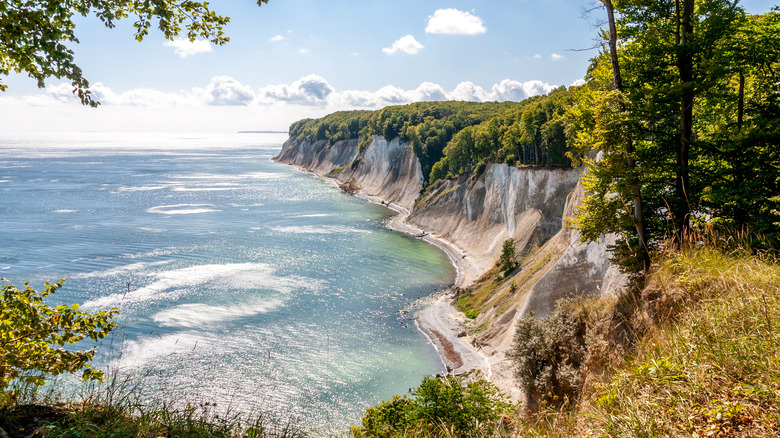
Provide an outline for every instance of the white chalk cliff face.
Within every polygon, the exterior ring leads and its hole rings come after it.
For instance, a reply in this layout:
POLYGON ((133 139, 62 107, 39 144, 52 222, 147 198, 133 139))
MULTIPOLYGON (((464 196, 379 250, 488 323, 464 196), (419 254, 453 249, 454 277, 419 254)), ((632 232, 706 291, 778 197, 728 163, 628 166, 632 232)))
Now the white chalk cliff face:
POLYGON ((285 142, 280 153, 275 159, 280 162, 295 165, 321 176, 331 177, 343 183, 347 183, 354 180, 363 193, 381 198, 387 202, 394 203, 408 210, 412 209, 415 200, 419 195, 423 182, 421 166, 413 151, 397 139, 388 142, 383 137, 375 136, 370 143, 363 151, 359 151, 359 140, 355 139, 338 142, 329 146, 325 140, 312 143, 306 141, 298 143, 292 139, 285 142))
POLYGON ((559 298, 577 295, 611 294, 624 285, 626 280, 609 262, 606 248, 614 239, 581 245, 579 234, 563 224, 584 194, 579 181, 583 169, 541 168, 520 168, 499 164, 489 164, 480 176, 466 175, 446 181, 419 199, 423 178, 420 163, 410 147, 396 139, 389 142, 376 135, 363 151, 359 151, 358 140, 341 141, 329 146, 323 141, 313 143, 288 140, 275 160, 299 166, 318 175, 334 178, 344 183, 355 181, 362 193, 382 199, 410 211, 409 223, 450 243, 457 248, 455 257, 463 258, 460 286, 468 285, 492 268, 499 257, 505 240, 514 239, 518 259, 523 259, 523 267, 494 292, 495 297, 487 302, 491 309, 479 315, 477 322, 486 324, 487 329, 470 341, 479 347, 490 365, 491 380, 518 398, 511 362, 506 359, 506 353, 511 346, 517 320, 525 315, 547 316, 559 298))

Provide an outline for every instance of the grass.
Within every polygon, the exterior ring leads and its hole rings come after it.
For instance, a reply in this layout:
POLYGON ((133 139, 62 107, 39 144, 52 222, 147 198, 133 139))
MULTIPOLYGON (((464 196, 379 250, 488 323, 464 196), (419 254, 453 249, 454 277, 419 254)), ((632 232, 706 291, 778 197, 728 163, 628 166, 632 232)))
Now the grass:
POLYGON ((626 324, 635 331, 637 342, 624 362, 611 369, 589 369, 590 384, 577 406, 546 410, 528 418, 519 429, 519 436, 599 436, 632 437, 693 436, 723 437, 740 436, 780 436, 780 270, 777 260, 753 256, 739 250, 729 252, 695 242, 678 252, 667 252, 658 263, 633 311, 626 314, 626 324))
MULTIPOLYGON (((590 315, 584 391, 575 402, 544 406, 538 413, 530 413, 522 419, 504 417, 500 423, 477 427, 466 434, 442 425, 421 425, 396 436, 423 437, 485 437, 489 436, 552 437, 598 436, 607 437, 664 437, 668 436, 747 437, 780 436, 780 265, 775 259, 751 255, 738 248, 724 249, 694 239, 678 251, 669 251, 659 256, 643 290, 620 299, 582 302, 590 315), (618 325, 626 336, 616 336, 618 325)), ((78 403, 66 403, 32 392, 23 393, 14 406, 0 410, 0 425, 12 438, 25 436, 58 437, 299 437, 305 435, 291 426, 277 426, 267 415, 245 416, 207 404, 179 407, 164 404, 148 405, 141 402, 138 388, 116 379, 89 393, 78 403)), ((460 306, 477 309, 482 296, 464 295, 460 306)), ((528 265, 543 264, 543 255, 528 265)), ((485 322, 475 328, 484 329, 485 322)))
POLYGON ((546 273, 562 254, 544 246, 534 249, 521 260, 519 267, 509 277, 504 277, 496 265, 476 281, 455 303, 455 307, 464 312, 466 316, 472 319, 495 308, 491 321, 501 317, 506 312, 546 273))
POLYGON ((194 437, 243 438, 297 438, 307 436, 290 424, 280 425, 268 414, 260 413, 255 415, 242 413, 210 403, 188 404, 184 406, 174 406, 169 403, 149 403, 142 401, 142 391, 128 378, 118 378, 115 374, 112 379, 103 386, 88 386, 78 402, 69 401, 52 391, 40 392, 35 387, 19 388, 16 402, 9 406, 0 407, 0 427, 9 437, 76 438, 194 437))

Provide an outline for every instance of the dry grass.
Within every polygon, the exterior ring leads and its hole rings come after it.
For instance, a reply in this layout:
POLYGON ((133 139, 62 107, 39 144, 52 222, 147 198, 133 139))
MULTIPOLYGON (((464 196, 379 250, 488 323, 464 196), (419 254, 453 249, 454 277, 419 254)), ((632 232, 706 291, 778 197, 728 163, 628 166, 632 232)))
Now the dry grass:
MULTIPOLYGON (((780 268, 778 262, 768 257, 754 256, 734 245, 725 245, 722 240, 698 237, 687 240, 678 251, 670 251, 662 256, 642 293, 633 296, 631 311, 626 311, 626 301, 616 302, 613 314, 622 317, 624 341, 633 345, 617 345, 610 339, 611 348, 625 352, 589 365, 590 384, 577 407, 543 411, 521 422, 517 436, 601 436, 634 437, 697 436, 719 437, 734 436, 780 436, 780 268)), ((593 328, 606 323, 603 319, 594 323, 593 328)), ((607 329, 602 336, 615 334, 607 329)))

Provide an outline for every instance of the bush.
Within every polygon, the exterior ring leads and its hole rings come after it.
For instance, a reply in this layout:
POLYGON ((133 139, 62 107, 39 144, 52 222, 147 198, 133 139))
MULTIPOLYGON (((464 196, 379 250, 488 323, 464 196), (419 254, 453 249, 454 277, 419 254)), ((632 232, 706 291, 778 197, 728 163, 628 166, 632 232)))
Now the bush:
POLYGON ((353 437, 378 437, 412 435, 419 435, 415 431, 436 435, 437 431, 447 430, 450 436, 478 436, 486 430, 493 430, 502 426, 503 417, 512 413, 513 407, 499 391, 497 387, 480 376, 473 378, 465 376, 448 376, 441 378, 424 378, 420 386, 412 392, 412 398, 404 396, 397 396, 374 407, 368 408, 361 422, 361 427, 353 426, 350 432, 353 437))
POLYGON ((78 304, 51 307, 43 303, 44 299, 62 286, 63 279, 59 283, 47 284, 39 293, 25 283, 26 288, 21 290, 9 284, 3 284, 0 292, 0 407, 13 402, 16 393, 8 387, 14 382, 23 385, 43 385, 47 376, 82 371, 83 380, 102 380, 102 372, 91 369, 90 362, 94 356, 95 349, 72 351, 62 348, 67 344, 75 344, 87 338, 97 341, 105 336, 117 326, 112 320, 118 313, 117 308, 92 314, 78 311, 78 304))
POLYGON ((571 400, 578 395, 582 386, 582 369, 586 356, 585 338, 587 326, 584 315, 572 311, 574 306, 572 301, 561 300, 551 315, 544 319, 537 319, 532 315, 518 321, 512 349, 508 355, 515 361, 515 374, 527 397, 526 408, 533 411, 537 409, 540 401, 557 404, 567 399, 571 400))

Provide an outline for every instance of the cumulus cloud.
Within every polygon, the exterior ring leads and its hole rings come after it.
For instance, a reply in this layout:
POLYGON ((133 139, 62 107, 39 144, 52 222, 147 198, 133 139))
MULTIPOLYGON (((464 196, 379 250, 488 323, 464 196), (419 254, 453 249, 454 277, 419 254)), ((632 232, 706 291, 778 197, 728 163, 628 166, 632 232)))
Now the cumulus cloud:
POLYGON ((538 60, 542 59, 542 55, 537 53, 533 55, 532 59, 537 60, 538 60))
MULTIPOLYGON (((93 97, 103 105, 150 106, 161 106, 181 104, 189 102, 188 97, 180 94, 165 92, 148 88, 139 88, 130 90, 123 92, 116 92, 102 83, 98 82, 90 87, 93 97)), ((78 98, 73 94, 73 88, 70 84, 64 83, 46 87, 48 95, 60 102, 79 102, 78 98)))
POLYGON ((242 84, 231 77, 227 76, 217 76, 212 78, 205 90, 207 104, 217 106, 228 106, 249 105, 255 98, 255 94, 251 87, 242 84))
POLYGON ((435 11, 433 16, 429 17, 428 23, 425 32, 435 34, 449 34, 472 35, 485 33, 487 30, 481 18, 466 11, 462 11, 452 8, 440 9, 435 11))
POLYGON ((445 90, 440 85, 430 82, 423 82, 414 92, 412 97, 414 101, 435 101, 448 100, 448 96, 445 90))
POLYGON ((391 55, 399 51, 409 54, 416 54, 425 47, 420 43, 410 34, 409 34, 402 37, 393 43, 391 47, 381 49, 383 52, 389 55, 391 55))
POLYGON ((456 86, 456 87, 450 95, 450 100, 467 101, 474 101, 476 102, 489 100, 488 93, 481 87, 471 82, 462 82, 456 86))
POLYGON ((279 42, 284 40, 285 38, 281 35, 277 35, 269 39, 269 41, 274 42, 279 42))
POLYGON ((320 105, 326 103, 326 99, 335 91, 324 78, 312 74, 296 81, 291 84, 273 85, 265 87, 261 91, 261 95, 267 102, 279 101, 307 105, 320 105))
POLYGON ((182 58, 194 55, 210 52, 213 50, 210 42, 205 40, 198 40, 190 41, 187 39, 176 39, 172 41, 165 41, 164 44, 167 47, 173 47, 175 54, 182 58))
POLYGON ((556 53, 552 53, 551 55, 551 59, 554 61, 557 61, 565 59, 565 57, 561 55, 556 53))
POLYGON ((335 111, 354 109, 378 109, 386 106, 436 100, 469 101, 519 101, 531 96, 547 93, 557 86, 539 81, 520 82, 508 79, 486 88, 470 82, 462 82, 453 89, 447 89, 436 83, 426 81, 411 89, 388 85, 375 90, 335 90, 322 76, 310 75, 287 84, 275 85, 254 89, 228 76, 216 76, 204 87, 171 92, 142 88, 118 92, 99 82, 90 88, 103 105, 99 111, 84 108, 73 95, 71 84, 65 83, 47 87, 46 92, 20 98, 0 97, 0 119, 9 121, 8 126, 27 126, 34 120, 44 117, 54 126, 67 130, 77 126, 81 129, 97 126, 106 129, 192 130, 198 131, 234 129, 249 129, 259 123, 266 129, 281 129, 300 118, 319 117, 335 111))
POLYGON ((519 101, 529 97, 548 93, 557 87, 554 85, 548 84, 538 80, 522 82, 506 79, 492 87, 491 100, 502 101, 519 101))
POLYGON ((584 85, 586 83, 585 79, 581 78, 576 80, 570 85, 572 87, 584 85))
POLYGON ((65 83, 61 83, 56 85, 50 85, 46 87, 46 91, 48 95, 60 102, 77 101, 77 97, 73 93, 73 86, 69 84, 65 83))

